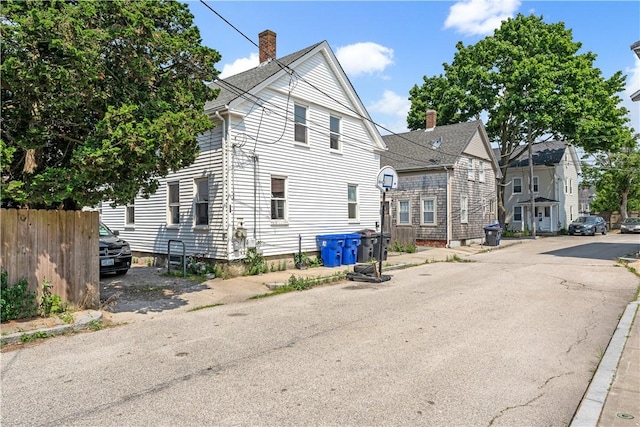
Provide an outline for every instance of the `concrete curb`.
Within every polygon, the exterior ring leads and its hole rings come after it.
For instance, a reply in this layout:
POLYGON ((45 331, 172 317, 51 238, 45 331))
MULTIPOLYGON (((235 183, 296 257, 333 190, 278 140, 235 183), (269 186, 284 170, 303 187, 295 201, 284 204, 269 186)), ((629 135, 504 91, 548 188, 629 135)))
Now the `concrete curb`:
POLYGON ((583 398, 576 413, 569 427, 595 427, 599 420, 610 388, 612 383, 634 319, 639 305, 639 301, 634 301, 627 306, 620 320, 612 338, 583 398))
POLYGON ((36 335, 36 337, 45 337, 50 337, 80 330, 88 329, 91 322, 102 320, 102 312, 98 311, 89 311, 82 316, 75 320, 73 324, 58 325, 50 328, 46 328, 27 332, 18 332, 11 334, 5 335, 0 338, 0 345, 12 344, 17 343, 22 341, 22 337, 26 335, 36 335))

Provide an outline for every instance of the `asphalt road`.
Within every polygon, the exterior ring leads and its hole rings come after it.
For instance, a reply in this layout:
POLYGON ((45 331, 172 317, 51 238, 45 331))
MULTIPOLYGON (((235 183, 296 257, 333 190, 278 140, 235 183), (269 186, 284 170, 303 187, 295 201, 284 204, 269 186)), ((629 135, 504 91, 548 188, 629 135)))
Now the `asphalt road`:
POLYGON ((611 236, 544 238, 477 255, 468 263, 442 262, 391 272, 392 280, 378 284, 349 282, 269 298, 174 315, 95 332, 46 340, 39 345, 2 354, 1 425, 6 426, 30 425, 215 425, 288 426, 329 425, 530 426, 568 426, 627 303, 633 299, 640 280, 614 260, 638 248, 638 236, 611 236))

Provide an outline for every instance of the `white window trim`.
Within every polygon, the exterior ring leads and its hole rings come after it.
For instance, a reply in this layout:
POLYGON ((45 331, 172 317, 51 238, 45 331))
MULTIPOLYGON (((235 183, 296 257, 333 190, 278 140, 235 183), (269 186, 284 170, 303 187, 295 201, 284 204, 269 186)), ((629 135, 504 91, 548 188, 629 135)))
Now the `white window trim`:
POLYGON ((522 178, 515 177, 513 178, 512 179, 512 194, 522 194, 522 178), (516 191, 516 181, 518 181, 520 182, 519 187, 520 187, 520 191, 516 191))
POLYGON ((468 157, 470 158, 467 158, 467 179, 471 181, 475 181, 475 177, 474 162, 473 158, 468 157))
POLYGON ((288 177, 281 175, 271 175, 269 183, 269 193, 270 197, 269 202, 269 214, 271 225, 288 225, 288 209, 289 205, 288 200, 288 177), (274 199, 272 195, 271 180, 275 178, 284 180, 284 198, 281 199, 277 198, 277 200, 284 200, 284 208, 283 213, 284 219, 275 219, 271 218, 271 203, 274 199))
POLYGON ((437 226, 437 197, 425 197, 420 199, 420 224, 424 226, 437 226), (424 201, 428 200, 433 200, 433 222, 424 222, 424 212, 425 214, 424 205, 424 201))
POLYGON ((211 221, 210 209, 211 207, 210 194, 211 192, 209 176, 205 177, 198 177, 194 178, 194 188, 193 227, 196 229, 208 229, 210 225, 211 221), (206 203, 207 207, 207 224, 197 224, 197 206, 202 203, 206 203), (207 194, 207 202, 199 202, 199 193, 198 182, 207 180, 207 189, 209 194, 207 194))
POLYGON ((347 187, 347 219, 350 223, 359 222, 359 196, 358 185, 356 184, 348 184, 347 187), (356 198, 355 202, 352 202, 349 198, 349 188, 351 187, 355 187, 356 198), (351 205, 354 204, 355 206, 355 218, 350 218, 349 215, 349 206, 351 205))
POLYGON ((461 195, 460 198, 460 222, 463 223, 468 223, 469 209, 469 199, 468 195, 461 195))
POLYGON ((293 142, 296 144, 307 147, 310 145, 309 136, 309 106, 297 103, 294 106, 294 129, 293 142), (295 112, 296 107, 305 108, 305 120, 304 124, 297 122, 295 112), (305 140, 304 142, 296 140, 295 129, 296 131, 296 126, 303 126, 305 130, 305 140))
POLYGON ((521 206, 515 206, 514 205, 512 214, 513 216, 512 218, 514 222, 522 222, 523 210, 521 206), (516 219, 516 209, 519 209, 520 211, 520 219, 516 219))
POLYGON ((135 227, 135 200, 131 203, 126 205, 125 207, 125 211, 124 226, 127 228, 131 228, 135 227), (133 222, 129 222, 129 209, 132 208, 133 210, 133 222))
POLYGON ((180 181, 169 181, 166 186, 167 190, 167 197, 166 201, 167 203, 166 207, 167 211, 166 212, 167 217, 166 218, 167 228, 179 228, 180 224, 180 215, 181 217, 180 210, 180 181), (171 194, 170 188, 175 184, 178 188, 178 200, 177 204, 172 205, 170 202, 170 192, 171 194), (172 213, 171 209, 173 205, 178 207, 178 223, 172 223, 172 213))
POLYGON ((538 194, 539 193, 540 181, 538 176, 533 176, 533 182, 532 189, 534 194, 538 194), (536 188, 537 186, 537 190, 536 188))
POLYGON ((342 139, 341 135, 342 129, 342 118, 336 115, 330 114, 329 119, 329 147, 332 152, 342 152, 342 139), (334 118, 338 120, 338 130, 339 131, 335 132, 331 130, 331 119, 334 118), (337 148, 331 147, 331 138, 333 135, 337 136, 337 148))
POLYGON ((397 225, 411 225, 411 200, 406 198, 402 198, 397 200, 397 225), (408 210, 408 222, 401 222, 401 210, 400 208, 401 202, 407 202, 408 210))
POLYGON ((485 162, 481 160, 479 160, 478 163, 478 181, 481 182, 485 182, 486 179, 485 174, 485 162))

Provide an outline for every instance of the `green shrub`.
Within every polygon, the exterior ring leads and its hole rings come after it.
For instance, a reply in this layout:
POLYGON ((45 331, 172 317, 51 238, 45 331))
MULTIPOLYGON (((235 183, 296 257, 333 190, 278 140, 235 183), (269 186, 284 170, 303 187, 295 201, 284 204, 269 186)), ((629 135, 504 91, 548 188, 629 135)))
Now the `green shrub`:
POLYGON ((51 293, 51 286, 50 282, 44 278, 42 286, 42 296, 40 306, 41 312, 43 316, 47 317, 53 314, 57 314, 65 312, 67 308, 67 304, 63 301, 59 295, 51 293))
POLYGON ((259 252, 257 248, 250 248, 247 252, 244 262, 246 268, 245 275, 256 275, 261 274, 266 272, 268 268, 263 255, 259 252))
POLYGON ((32 291, 28 291, 28 284, 27 280, 23 278, 16 284, 12 286, 8 286, 8 272, 3 269, 0 272, 0 321, 4 322, 11 320, 35 316, 38 312, 37 297, 36 293, 32 291))

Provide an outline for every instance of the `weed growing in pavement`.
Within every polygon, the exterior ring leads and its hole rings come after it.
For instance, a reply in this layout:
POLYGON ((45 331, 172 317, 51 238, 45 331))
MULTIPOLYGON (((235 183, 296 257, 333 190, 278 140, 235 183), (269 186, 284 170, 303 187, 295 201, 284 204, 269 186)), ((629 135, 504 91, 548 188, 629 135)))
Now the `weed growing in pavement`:
POLYGON ((472 260, 468 259, 461 258, 458 254, 455 254, 451 256, 447 256, 447 259, 446 257, 445 262, 473 262, 472 260))
POLYGON ((211 304, 200 306, 195 307, 188 310, 186 311, 189 312, 197 311, 201 310, 214 307, 224 305, 221 303, 214 303, 216 304, 211 304))
POLYGON ((286 285, 279 287, 268 293, 256 295, 249 298, 250 299, 257 299, 280 294, 289 292, 306 290, 319 285, 333 283, 345 280, 346 278, 346 272, 339 272, 328 276, 306 277, 308 278, 300 277, 296 277, 295 275, 291 275, 286 285))
POLYGON ((88 322, 87 327, 89 330, 94 331, 98 331, 107 327, 105 323, 100 320, 96 319, 95 319, 88 322))
POLYGON ((44 331, 35 331, 37 332, 23 334, 20 338, 20 341, 24 343, 34 341, 38 339, 44 339, 49 337, 49 335, 44 331))
POLYGON ((60 296, 51 292, 52 285, 51 285, 49 280, 45 278, 42 284, 42 293, 40 305, 41 312, 43 316, 47 317, 53 314, 57 314, 65 312, 67 308, 67 304, 63 301, 60 296))

